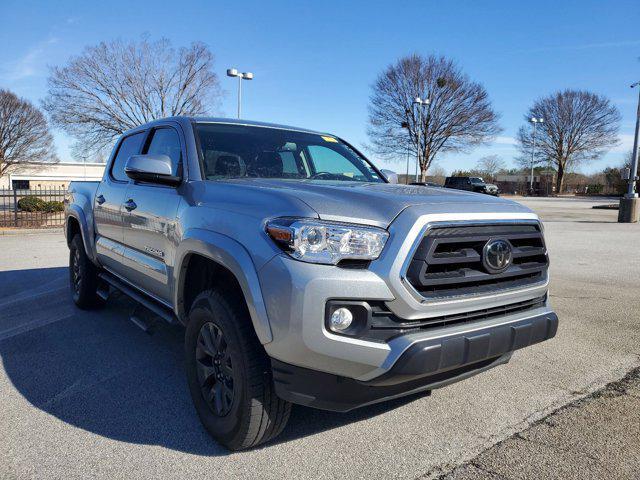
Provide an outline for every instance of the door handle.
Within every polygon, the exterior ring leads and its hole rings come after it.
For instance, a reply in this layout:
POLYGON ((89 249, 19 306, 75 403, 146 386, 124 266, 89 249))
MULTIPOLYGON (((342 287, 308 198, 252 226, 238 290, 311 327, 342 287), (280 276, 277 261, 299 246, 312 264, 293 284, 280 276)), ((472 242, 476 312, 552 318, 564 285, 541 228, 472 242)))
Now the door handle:
POLYGON ((135 202, 131 199, 128 200, 128 201, 124 203, 125 209, 130 212, 131 211, 137 208, 137 206, 135 202))
POLYGON ((96 202, 100 205, 101 205, 106 201, 104 196, 101 194, 96 197, 96 202))

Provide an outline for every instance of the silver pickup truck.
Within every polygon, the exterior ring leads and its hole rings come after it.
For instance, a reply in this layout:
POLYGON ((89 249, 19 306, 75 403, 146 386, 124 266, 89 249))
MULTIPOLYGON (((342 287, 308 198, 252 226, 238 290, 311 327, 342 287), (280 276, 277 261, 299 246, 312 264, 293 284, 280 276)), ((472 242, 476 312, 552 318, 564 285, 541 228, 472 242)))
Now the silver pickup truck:
POLYGON ((539 217, 518 203, 478 194, 447 189, 394 184, 394 175, 380 171, 353 146, 334 135, 283 126, 236 120, 179 117, 156 121, 126 132, 115 145, 101 182, 72 182, 66 213, 66 234, 70 252, 70 282, 74 302, 82 309, 102 305, 113 291, 122 291, 153 315, 136 314, 132 318, 145 329, 155 317, 185 326, 185 353, 188 384, 196 411, 207 430, 230 450, 252 447, 277 436, 286 425, 292 403, 340 412, 416 392, 426 393, 509 361, 513 351, 555 336, 558 320, 548 303, 548 258, 539 217))

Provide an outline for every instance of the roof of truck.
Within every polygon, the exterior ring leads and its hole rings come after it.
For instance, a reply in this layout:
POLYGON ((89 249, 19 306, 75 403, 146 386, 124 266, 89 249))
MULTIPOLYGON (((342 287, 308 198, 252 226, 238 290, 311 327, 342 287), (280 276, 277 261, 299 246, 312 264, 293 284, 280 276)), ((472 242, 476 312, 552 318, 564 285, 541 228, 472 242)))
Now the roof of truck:
POLYGON ((155 120, 132 130, 135 130, 151 126, 156 123, 164 121, 168 121, 172 120, 181 123, 186 121, 190 123, 211 123, 265 127, 316 134, 328 134, 325 132, 321 132, 303 128, 291 126, 265 122, 242 119, 237 119, 217 117, 176 116, 155 120))

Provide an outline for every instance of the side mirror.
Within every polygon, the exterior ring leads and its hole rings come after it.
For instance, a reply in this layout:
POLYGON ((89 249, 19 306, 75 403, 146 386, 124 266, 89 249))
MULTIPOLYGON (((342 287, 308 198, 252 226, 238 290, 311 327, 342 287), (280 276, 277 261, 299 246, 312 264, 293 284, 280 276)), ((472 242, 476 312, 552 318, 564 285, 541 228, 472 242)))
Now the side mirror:
POLYGON ((380 170, 380 171, 388 181, 388 182, 393 184, 397 184, 399 183, 398 176, 396 173, 390 170, 386 169, 385 169, 380 170))
POLYGON ((172 163, 170 158, 166 155, 134 155, 129 158, 125 166, 125 174, 134 181, 138 181, 173 186, 179 185, 182 179, 172 174, 172 163))

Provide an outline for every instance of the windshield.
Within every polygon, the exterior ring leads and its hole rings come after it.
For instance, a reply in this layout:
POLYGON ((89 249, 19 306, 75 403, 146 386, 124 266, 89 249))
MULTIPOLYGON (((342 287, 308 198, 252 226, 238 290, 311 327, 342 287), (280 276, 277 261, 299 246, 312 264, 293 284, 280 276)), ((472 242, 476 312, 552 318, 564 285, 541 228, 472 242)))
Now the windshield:
POLYGON ((470 180, 472 184, 483 184, 485 183, 483 179, 479 177, 471 177, 470 180))
POLYGON ((203 171, 206 179, 210 180, 248 177, 290 179, 313 179, 317 180, 371 182, 384 182, 369 163, 348 146, 333 136, 321 135, 274 128, 237 125, 200 123, 195 125, 203 171))

